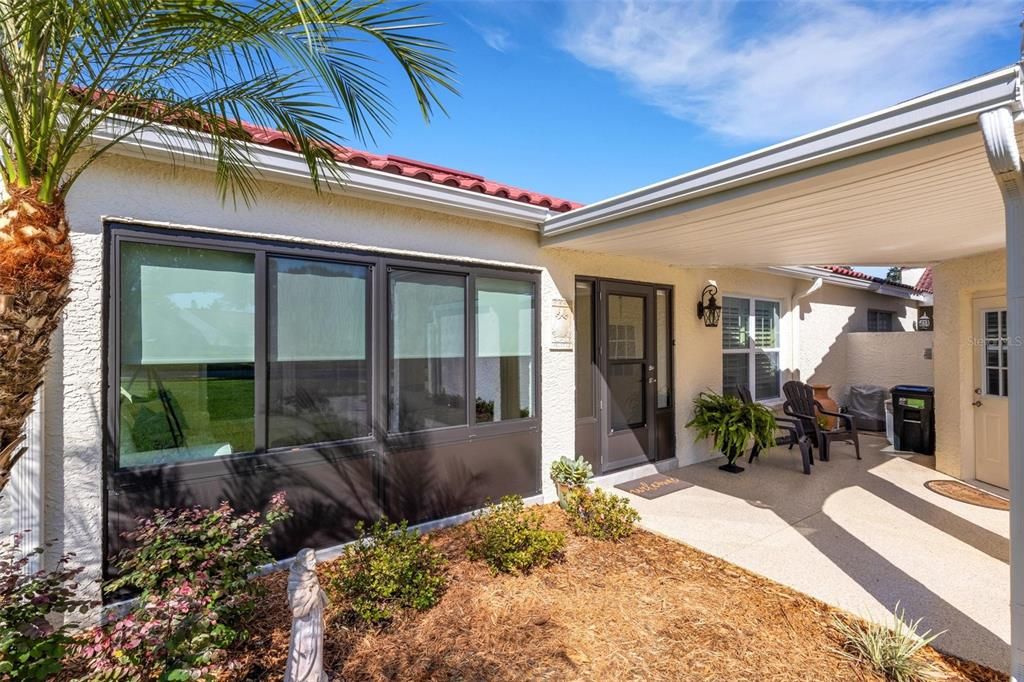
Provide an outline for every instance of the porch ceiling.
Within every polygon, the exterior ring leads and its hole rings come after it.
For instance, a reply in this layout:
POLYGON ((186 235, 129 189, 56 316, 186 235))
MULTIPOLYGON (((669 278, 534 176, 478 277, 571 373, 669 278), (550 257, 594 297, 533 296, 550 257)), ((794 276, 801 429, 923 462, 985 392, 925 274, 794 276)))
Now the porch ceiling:
POLYGON ((988 163, 977 119, 978 112, 1002 106, 1017 106, 1018 69, 1012 67, 921 97, 876 114, 550 219, 543 228, 543 245, 631 256, 689 266, 751 266, 851 264, 872 265, 927 263, 1002 248, 1005 237, 1003 201, 988 163))

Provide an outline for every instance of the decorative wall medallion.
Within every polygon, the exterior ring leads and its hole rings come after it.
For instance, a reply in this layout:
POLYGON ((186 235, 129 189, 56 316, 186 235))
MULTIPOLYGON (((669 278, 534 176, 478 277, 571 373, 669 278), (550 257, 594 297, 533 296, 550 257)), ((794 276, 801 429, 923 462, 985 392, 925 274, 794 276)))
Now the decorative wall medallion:
POLYGON ((564 299, 553 299, 552 304, 552 325, 551 350, 573 350, 573 334, 572 313, 568 302, 564 299))

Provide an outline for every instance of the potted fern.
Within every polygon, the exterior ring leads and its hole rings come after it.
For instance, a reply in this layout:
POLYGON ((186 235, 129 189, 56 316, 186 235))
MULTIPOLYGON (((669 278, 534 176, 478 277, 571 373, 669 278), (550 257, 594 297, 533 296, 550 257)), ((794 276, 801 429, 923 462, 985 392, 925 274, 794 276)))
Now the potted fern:
POLYGON ((765 449, 774 446, 776 426, 774 414, 766 407, 758 403, 746 403, 736 397, 707 391, 699 394, 694 400, 694 416, 685 426, 696 430, 696 440, 713 438, 715 447, 727 458, 728 463, 718 468, 729 473, 741 473, 743 469, 734 463, 749 445, 756 444, 765 449))
POLYGON ((551 479, 555 483, 559 504, 563 509, 567 509, 566 498, 569 492, 577 488, 585 487, 587 483, 593 476, 591 464, 581 457, 573 459, 563 456, 552 463, 550 473, 551 479))

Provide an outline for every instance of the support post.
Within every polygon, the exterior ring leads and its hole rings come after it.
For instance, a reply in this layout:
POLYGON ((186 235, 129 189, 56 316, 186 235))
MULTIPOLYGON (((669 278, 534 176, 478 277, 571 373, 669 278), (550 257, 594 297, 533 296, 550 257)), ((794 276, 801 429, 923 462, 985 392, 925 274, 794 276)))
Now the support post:
POLYGON ((1024 174, 1014 132, 1013 112, 1006 107, 980 114, 979 120, 989 162, 998 184, 1004 201, 1006 234, 1009 380, 1009 432, 1010 536, 1011 680, 1024 682, 1024 346, 1024 218, 1024 174))

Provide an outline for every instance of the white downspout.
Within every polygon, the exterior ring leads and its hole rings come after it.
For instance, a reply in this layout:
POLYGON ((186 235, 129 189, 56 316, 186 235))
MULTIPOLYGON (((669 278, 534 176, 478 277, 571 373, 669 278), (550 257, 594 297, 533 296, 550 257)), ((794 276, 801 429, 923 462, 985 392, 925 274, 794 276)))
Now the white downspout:
POLYGON ((1011 680, 1024 682, 1024 458, 1024 351, 1020 342, 1024 337, 1024 174, 1014 132, 1013 114, 1008 107, 980 114, 979 119, 988 159, 1002 194, 1005 210, 1006 234, 1009 376, 1009 422, 1010 540, 1011 680))

